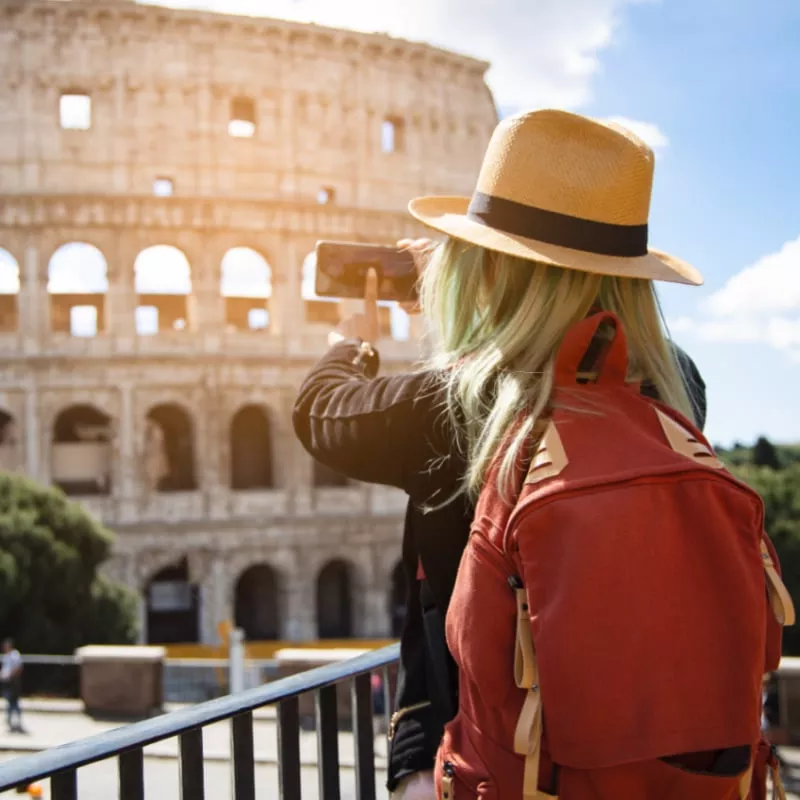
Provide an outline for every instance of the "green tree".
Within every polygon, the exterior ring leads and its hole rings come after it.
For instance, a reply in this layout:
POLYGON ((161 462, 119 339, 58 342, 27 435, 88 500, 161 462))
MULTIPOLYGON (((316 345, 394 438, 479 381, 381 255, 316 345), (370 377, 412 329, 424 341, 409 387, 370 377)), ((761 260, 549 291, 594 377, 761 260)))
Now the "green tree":
POLYGON ((752 456, 752 462, 755 466, 762 467, 767 467, 776 470, 780 469, 781 465, 777 450, 773 444, 765 437, 761 436, 757 440, 754 446, 752 456))
POLYGON ((132 592, 98 575, 97 569, 109 555, 114 535, 77 504, 67 499, 61 491, 41 486, 19 475, 0 474, 0 635, 12 635, 23 652, 68 654, 83 644, 127 644, 136 640, 136 598, 132 592))

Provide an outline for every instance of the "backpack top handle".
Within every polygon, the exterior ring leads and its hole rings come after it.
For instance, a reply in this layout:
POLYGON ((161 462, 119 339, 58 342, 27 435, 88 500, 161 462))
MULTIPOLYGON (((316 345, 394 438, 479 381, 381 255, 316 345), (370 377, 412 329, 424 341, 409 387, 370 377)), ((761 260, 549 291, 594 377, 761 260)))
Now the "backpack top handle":
POLYGON ((625 385, 628 371, 628 352, 626 339, 621 321, 614 313, 605 311, 592 315, 580 321, 568 330, 556 355, 554 382, 556 387, 573 387, 582 379, 589 377, 583 368, 583 361, 602 325, 609 323, 613 329, 613 334, 610 340, 602 342, 599 352, 590 368, 594 383, 606 385, 625 385))

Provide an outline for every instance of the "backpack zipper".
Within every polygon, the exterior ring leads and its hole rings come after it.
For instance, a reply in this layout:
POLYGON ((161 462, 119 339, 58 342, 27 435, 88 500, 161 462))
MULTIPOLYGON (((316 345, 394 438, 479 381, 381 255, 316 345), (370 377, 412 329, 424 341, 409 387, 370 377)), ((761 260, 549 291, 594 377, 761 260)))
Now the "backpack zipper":
POLYGON ((610 480, 590 480, 570 488, 551 492, 542 497, 533 499, 529 498, 515 506, 506 524, 503 538, 504 544, 503 553, 509 553, 509 531, 516 526, 531 512, 553 503, 592 491, 602 493, 620 488, 645 484, 658 485, 671 482, 675 477, 707 479, 717 481, 721 480, 751 496, 760 504, 759 526, 763 527, 763 501, 755 491, 739 481, 726 471, 702 469, 695 466, 672 468, 643 475, 631 475, 610 480))
POLYGON ((445 761, 443 765, 443 776, 441 782, 442 796, 442 800, 455 800, 455 783, 454 785, 455 769, 451 761, 445 761))
POLYGON ((393 713, 391 717, 387 733, 387 737, 390 742, 393 741, 396 731, 397 725, 402 718, 411 713, 431 705, 431 701, 423 701, 400 709, 393 713))

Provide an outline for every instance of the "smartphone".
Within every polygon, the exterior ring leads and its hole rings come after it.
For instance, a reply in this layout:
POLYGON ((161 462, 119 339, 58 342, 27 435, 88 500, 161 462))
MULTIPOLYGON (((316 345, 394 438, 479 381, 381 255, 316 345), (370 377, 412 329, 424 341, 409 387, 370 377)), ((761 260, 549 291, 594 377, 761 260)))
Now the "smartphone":
POLYGON ((345 298, 363 298, 367 271, 374 267, 378 276, 378 299, 384 301, 417 302, 417 273, 412 254, 395 246, 329 241, 319 241, 316 246, 316 266, 315 291, 318 296, 345 298))

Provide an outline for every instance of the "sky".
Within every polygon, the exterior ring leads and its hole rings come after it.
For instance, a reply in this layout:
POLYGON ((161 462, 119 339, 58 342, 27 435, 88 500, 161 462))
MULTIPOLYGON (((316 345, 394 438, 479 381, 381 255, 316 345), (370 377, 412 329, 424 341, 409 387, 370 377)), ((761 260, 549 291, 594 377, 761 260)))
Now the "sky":
POLYGON ((699 288, 670 285, 661 287, 662 304, 674 339, 695 359, 707 383, 709 413, 706 433, 713 443, 750 442, 762 434, 777 442, 800 442, 800 261, 800 150, 796 130, 800 121, 800 2, 789 0, 494 0, 427 0, 269 0, 163 0, 165 5, 287 18, 392 35, 436 44, 488 60, 492 65, 487 77, 501 115, 542 107, 562 108, 628 125, 653 146, 656 153, 656 173, 650 224, 650 244, 685 258, 703 273, 706 285, 699 288))

